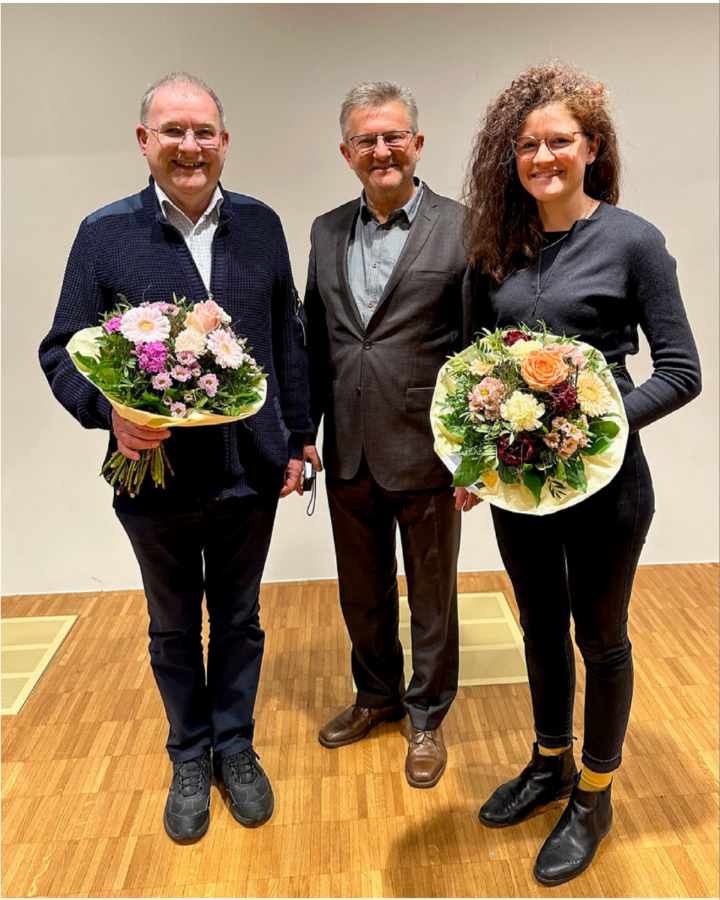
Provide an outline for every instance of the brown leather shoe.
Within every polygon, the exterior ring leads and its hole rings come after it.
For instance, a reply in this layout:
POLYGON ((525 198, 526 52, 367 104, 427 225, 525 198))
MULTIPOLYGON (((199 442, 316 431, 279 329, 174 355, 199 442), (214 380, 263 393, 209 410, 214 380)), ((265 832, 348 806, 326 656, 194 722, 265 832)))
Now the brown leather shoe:
POLYGON ((447 762, 447 751, 443 740, 441 726, 435 730, 423 731, 413 727, 408 750, 405 769, 407 780, 410 786, 417 788, 430 788, 436 785, 444 773, 447 762))
POLYGON ((320 744, 328 748, 336 748, 356 742, 364 738, 372 728, 383 722, 391 722, 403 719, 406 714, 404 707, 398 706, 370 709, 354 705, 342 712, 326 724, 318 733, 318 739, 320 744))

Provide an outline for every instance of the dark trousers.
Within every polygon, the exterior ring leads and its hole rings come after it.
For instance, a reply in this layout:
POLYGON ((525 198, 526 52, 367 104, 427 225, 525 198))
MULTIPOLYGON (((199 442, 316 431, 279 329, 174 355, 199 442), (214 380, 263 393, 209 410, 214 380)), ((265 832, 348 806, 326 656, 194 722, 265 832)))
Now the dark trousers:
POLYGON ((211 502, 190 512, 166 516, 117 514, 131 542, 141 570, 150 619, 150 660, 169 723, 168 752, 173 763, 190 759, 212 748, 216 761, 251 745, 254 727, 253 713, 264 647, 264 634, 259 622, 259 591, 277 506, 277 497, 250 497, 211 502), (205 594, 210 626, 206 674, 203 658, 202 635, 202 605, 205 594))
POLYGON ((460 536, 460 513, 455 510, 453 493, 449 488, 401 493, 386 491, 372 477, 364 459, 358 474, 351 481, 328 477, 327 487, 338 569, 341 608, 352 643, 352 672, 357 688, 357 705, 371 709, 405 703, 413 726, 423 730, 434 730, 440 725, 456 695, 459 665, 456 575, 460 536), (399 615, 395 529, 399 525, 406 572, 411 621, 413 677, 405 692, 403 653, 398 634, 399 615))
POLYGON ((492 509, 499 548, 516 595, 524 638, 537 740, 549 749, 566 746, 572 742, 575 683, 574 653, 570 632, 571 614, 575 624, 575 638, 586 668, 585 729, 582 762, 595 772, 609 773, 620 765, 633 694, 632 648, 627 633, 628 609, 635 572, 654 512, 654 495, 649 470, 637 435, 631 435, 623 466, 610 484, 572 508, 543 517, 492 509))

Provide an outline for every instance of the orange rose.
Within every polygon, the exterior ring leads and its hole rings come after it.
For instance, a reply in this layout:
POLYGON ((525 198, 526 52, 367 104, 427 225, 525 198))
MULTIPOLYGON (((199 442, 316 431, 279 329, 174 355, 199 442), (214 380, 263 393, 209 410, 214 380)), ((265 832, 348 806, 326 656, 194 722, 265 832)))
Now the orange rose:
POLYGON ((194 304, 193 312, 188 315, 186 321, 186 327, 191 328, 203 334, 209 334, 218 328, 221 322, 222 310, 215 301, 210 300, 203 303, 198 303, 194 304))
POLYGON ((521 365, 521 374, 528 386, 535 390, 542 391, 547 391, 564 381, 568 373, 568 366, 563 360, 561 354, 549 348, 531 351, 523 361, 521 365))

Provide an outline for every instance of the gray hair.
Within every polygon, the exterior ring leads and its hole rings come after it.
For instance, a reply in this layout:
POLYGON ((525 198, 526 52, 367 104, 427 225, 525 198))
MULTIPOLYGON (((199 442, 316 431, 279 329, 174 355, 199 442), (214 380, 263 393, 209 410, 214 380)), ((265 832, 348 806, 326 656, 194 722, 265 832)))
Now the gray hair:
POLYGON ((347 128, 350 115, 355 108, 372 109, 390 102, 399 102, 405 108, 412 131, 418 133, 418 109, 417 104, 410 90, 396 82, 377 81, 379 82, 362 82, 348 92, 341 107, 340 118, 340 124, 343 140, 347 141, 348 135, 347 128))
POLYGON ((149 87, 142 98, 140 106, 140 121, 143 126, 147 127, 149 123, 149 114, 152 101, 159 88, 169 85, 187 85, 206 93, 211 97, 217 108, 221 130, 225 131, 226 125, 224 107, 217 95, 207 84, 197 77, 186 72, 173 72, 164 76, 149 87))

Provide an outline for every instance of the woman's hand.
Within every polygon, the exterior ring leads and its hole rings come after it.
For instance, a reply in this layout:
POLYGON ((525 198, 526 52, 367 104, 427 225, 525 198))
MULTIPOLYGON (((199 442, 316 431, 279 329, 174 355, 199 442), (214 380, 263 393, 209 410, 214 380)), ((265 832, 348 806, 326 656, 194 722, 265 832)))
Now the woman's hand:
POLYGON ((460 487, 454 488, 455 504, 456 511, 462 510, 465 512, 472 510, 475 506, 482 502, 482 498, 470 492, 466 488, 460 487))

